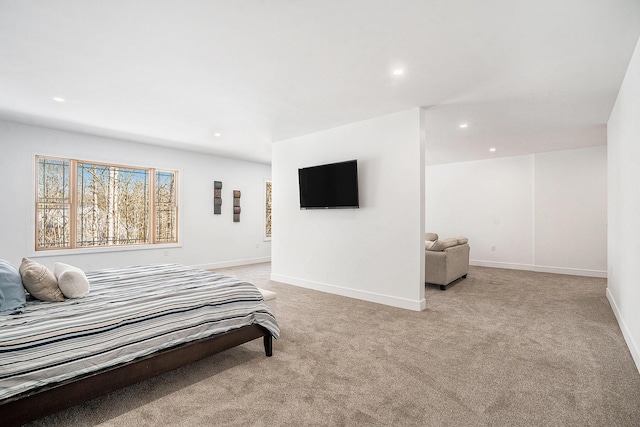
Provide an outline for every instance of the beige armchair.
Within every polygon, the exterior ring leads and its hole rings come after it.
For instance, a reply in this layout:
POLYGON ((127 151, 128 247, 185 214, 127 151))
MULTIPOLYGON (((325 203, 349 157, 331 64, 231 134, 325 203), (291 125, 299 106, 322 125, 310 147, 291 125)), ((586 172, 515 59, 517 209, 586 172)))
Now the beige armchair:
POLYGON ((439 240, 437 234, 433 233, 426 233, 425 238, 425 282, 440 285, 440 290, 445 290, 447 285, 460 278, 466 278, 468 272, 470 247, 468 243, 468 239, 464 237, 459 237, 439 240))

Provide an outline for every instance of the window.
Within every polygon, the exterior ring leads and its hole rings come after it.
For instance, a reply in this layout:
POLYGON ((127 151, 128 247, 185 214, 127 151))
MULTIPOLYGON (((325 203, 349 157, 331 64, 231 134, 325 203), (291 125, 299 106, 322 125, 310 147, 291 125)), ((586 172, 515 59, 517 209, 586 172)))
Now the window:
POLYGON ((265 224, 265 239, 271 239, 272 235, 272 181, 265 181, 265 207, 266 211, 265 224))
POLYGON ((163 243, 177 243, 178 206, 177 201, 177 172, 163 170, 97 163, 78 160, 37 156, 36 239, 36 250, 65 249, 163 243))

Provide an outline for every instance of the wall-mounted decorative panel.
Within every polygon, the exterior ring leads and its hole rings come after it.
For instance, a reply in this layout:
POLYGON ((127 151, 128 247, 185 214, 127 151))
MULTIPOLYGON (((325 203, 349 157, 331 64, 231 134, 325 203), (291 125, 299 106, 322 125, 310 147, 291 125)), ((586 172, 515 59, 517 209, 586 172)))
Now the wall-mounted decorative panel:
POLYGON ((221 198, 222 186, 222 182, 220 181, 214 181, 214 214, 221 214, 222 196, 221 198))
POLYGON ((241 210, 240 205, 241 191, 237 190, 233 190, 233 222, 240 222, 240 214, 241 210))

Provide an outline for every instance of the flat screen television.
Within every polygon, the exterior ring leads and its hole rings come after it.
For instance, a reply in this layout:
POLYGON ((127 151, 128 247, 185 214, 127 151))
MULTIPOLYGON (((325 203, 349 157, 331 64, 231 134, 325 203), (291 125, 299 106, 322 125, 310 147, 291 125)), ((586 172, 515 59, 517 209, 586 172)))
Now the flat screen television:
POLYGON ((299 181, 300 209, 328 209, 351 208, 359 208, 358 183, 357 160, 352 160, 303 168, 298 169, 299 181))

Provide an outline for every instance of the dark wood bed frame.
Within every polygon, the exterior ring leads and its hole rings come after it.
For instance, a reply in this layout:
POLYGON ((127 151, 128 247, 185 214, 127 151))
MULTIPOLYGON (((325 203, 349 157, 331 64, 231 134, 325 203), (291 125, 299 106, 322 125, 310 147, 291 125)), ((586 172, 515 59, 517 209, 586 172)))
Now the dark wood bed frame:
POLYGON ((5 427, 18 426, 87 401, 99 396, 150 378, 258 338, 263 337, 266 356, 272 356, 272 336, 268 330, 258 325, 249 325, 228 332, 163 350, 132 361, 59 383, 47 386, 12 397, 0 402, 0 423, 5 427))

